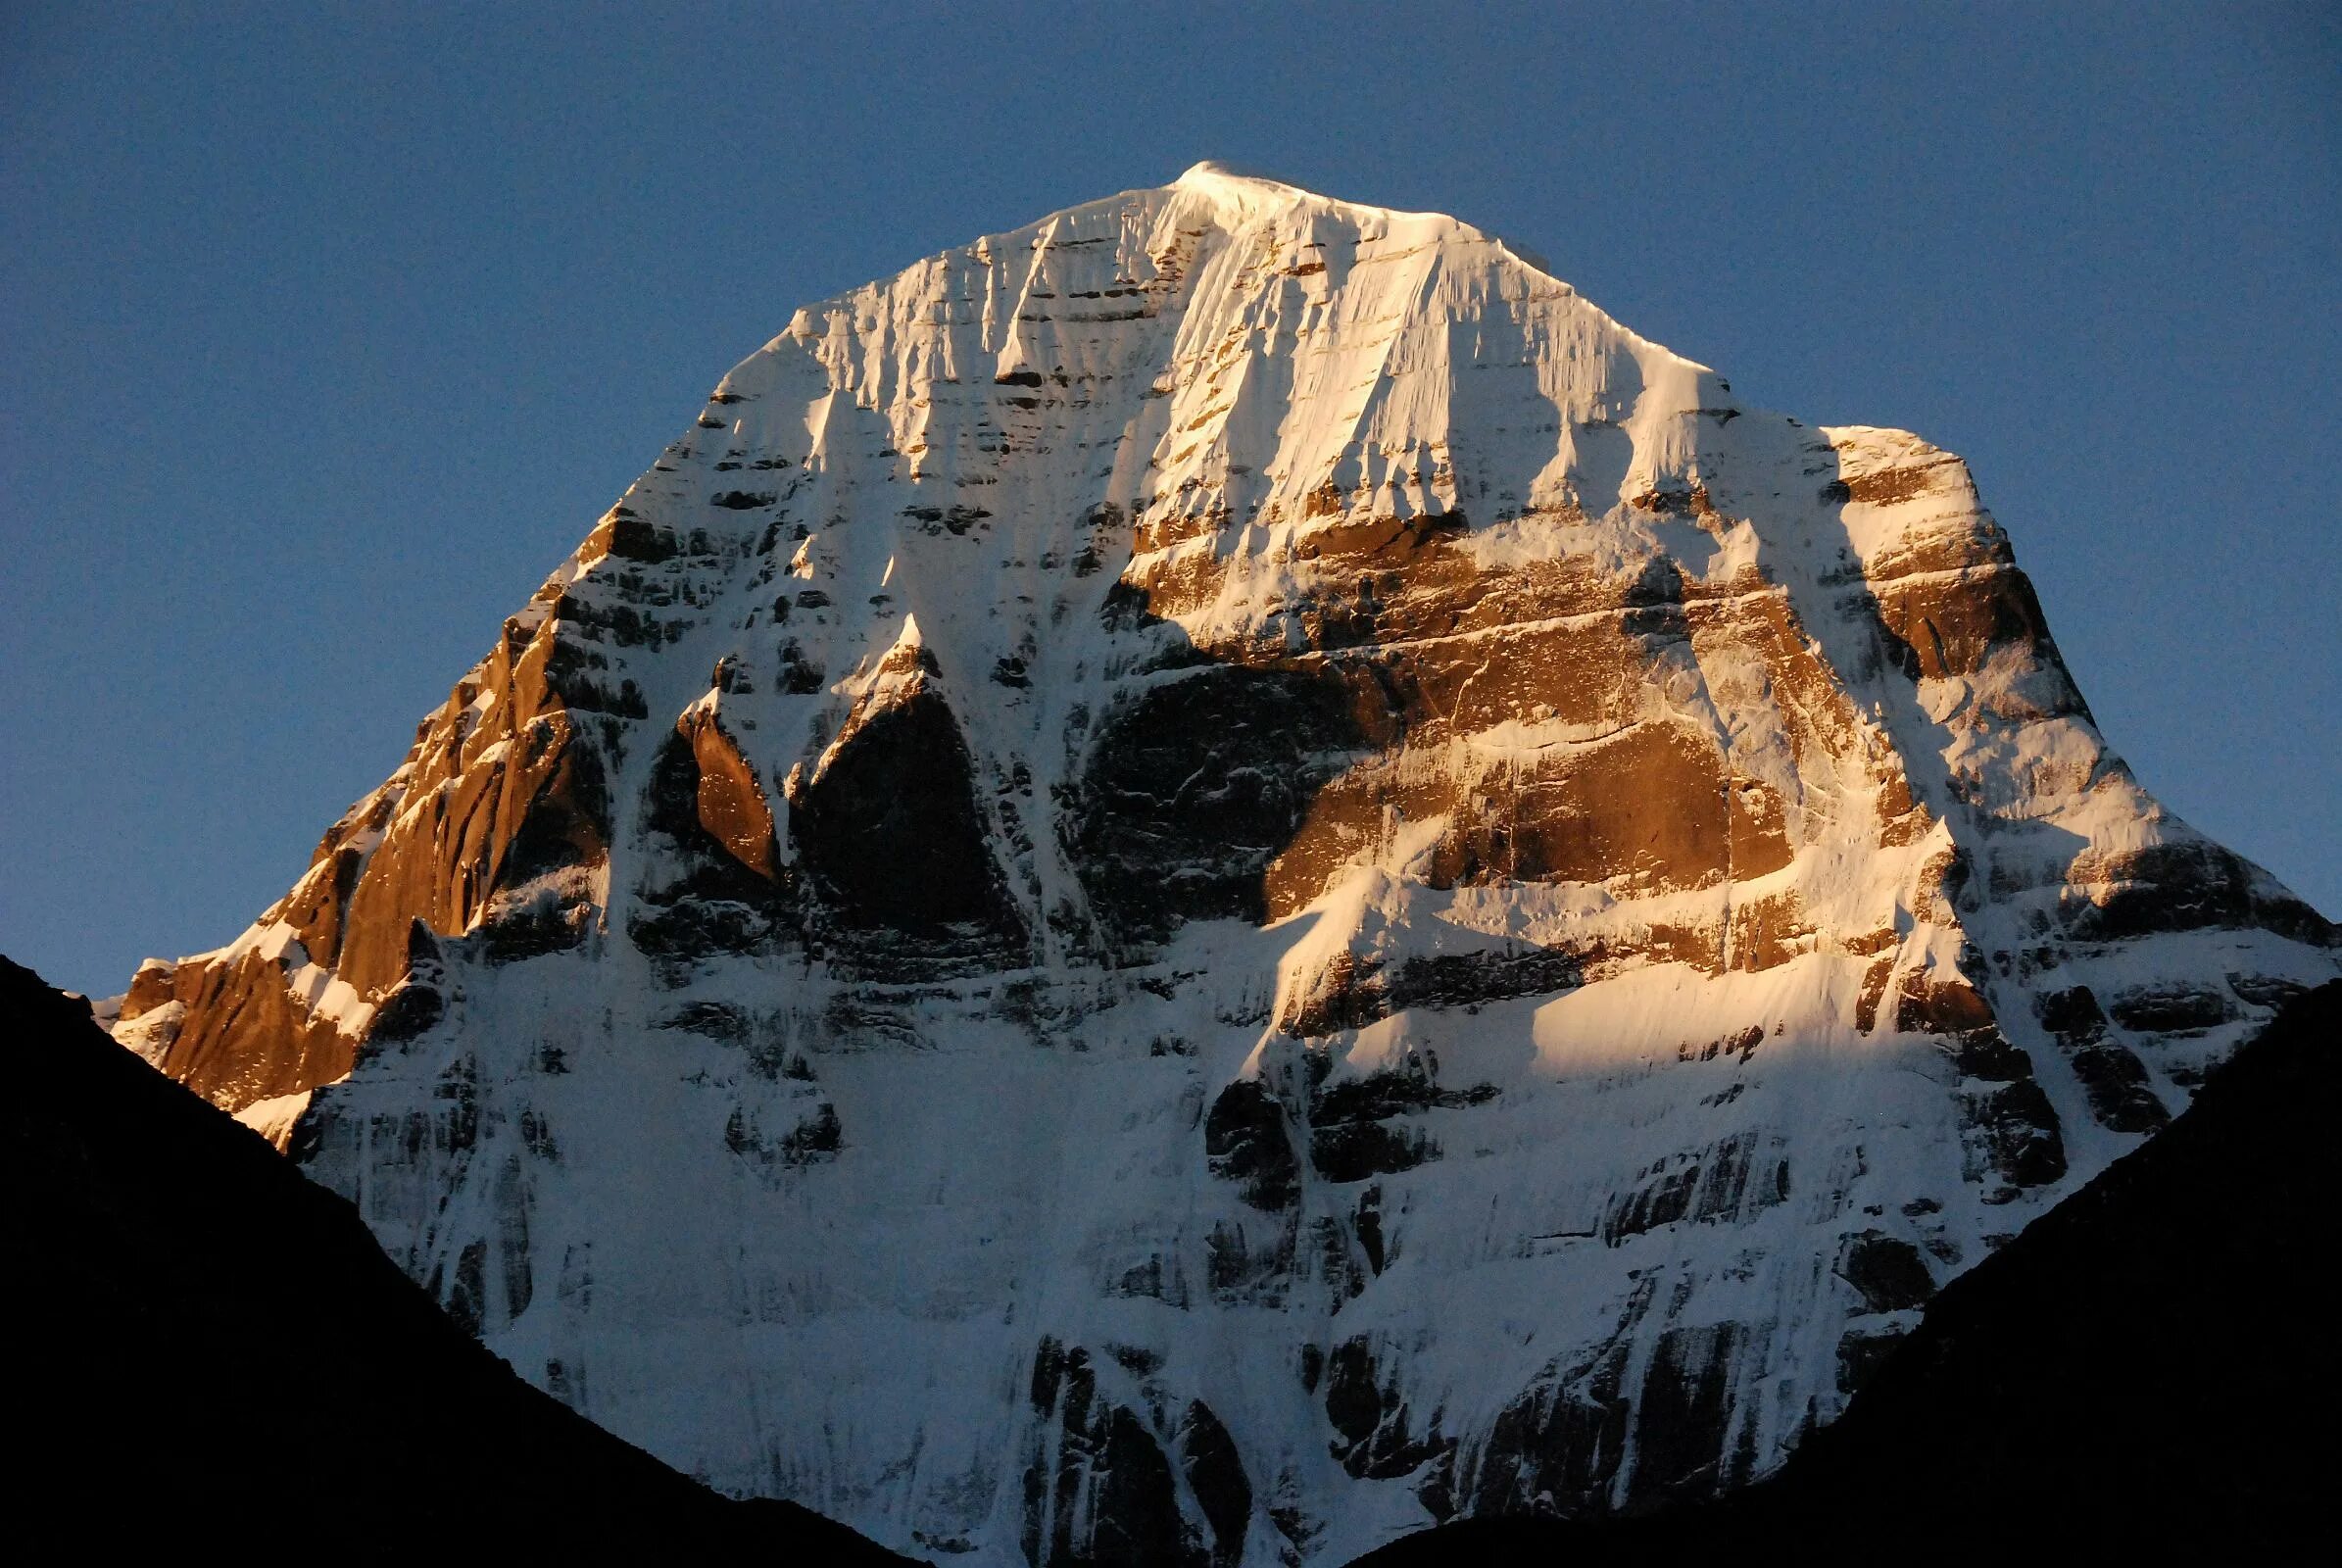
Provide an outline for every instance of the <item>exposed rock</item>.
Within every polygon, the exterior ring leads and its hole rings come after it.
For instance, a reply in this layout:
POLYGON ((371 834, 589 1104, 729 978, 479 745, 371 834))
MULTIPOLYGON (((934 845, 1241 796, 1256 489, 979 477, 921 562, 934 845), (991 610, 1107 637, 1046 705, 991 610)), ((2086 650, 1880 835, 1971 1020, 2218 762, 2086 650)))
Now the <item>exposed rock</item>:
POLYGON ((2109 1009, 2117 1022, 2127 1029, 2144 1033, 2174 1033, 2198 1031, 2224 1023, 2230 1015, 2229 1004, 2216 990, 2183 986, 2162 986, 2139 989, 2117 997, 2109 1009))
POLYGON ((2069 927, 2076 937, 2095 940, 2208 927, 2265 928, 2318 945, 2334 945, 2335 928, 2240 858, 2210 842, 2190 837, 2131 850, 2085 850, 2069 868, 2069 891, 2062 898, 2069 927))
POLYGON ((1786 1200, 1790 1192, 1789 1170, 1777 1143, 1736 1135, 1707 1149, 1671 1157, 1641 1171, 1635 1185, 1612 1199, 1597 1229, 1603 1243, 1615 1247, 1628 1238, 1681 1222, 1701 1222, 1721 1218, 1742 1218, 1786 1200))
POLYGON ((1933 1280, 1919 1250, 1907 1240, 1873 1230, 1849 1237, 1837 1262, 1837 1273, 1855 1288, 1868 1311, 1889 1312, 1923 1305, 1934 1294, 1933 1280))
POLYGON ((1229 1085, 1213 1102, 1205 1126, 1205 1150, 1213 1176, 1244 1183, 1244 1200, 1257 1207, 1274 1210, 1291 1205, 1296 1194, 1300 1170, 1281 1102, 1256 1080, 1241 1079, 1229 1085))
POLYGON ((1324 1375, 1324 1405, 1328 1421, 1337 1435, 1331 1450, 1351 1475, 1364 1479, 1391 1479, 1409 1475, 1431 1461, 1445 1456, 1454 1444, 1440 1436, 1435 1417, 1427 1431, 1414 1430, 1414 1419, 1395 1383, 1378 1364, 1371 1341, 1357 1336, 1335 1346, 1327 1357, 1324 1375))
POLYGON ((1269 910, 1264 872, 1293 840, 1319 787, 1342 769, 1355 741, 1339 687, 1293 672, 1214 667, 1149 687, 1108 711, 1089 756, 1068 826, 1069 842, 1092 907, 1125 941, 1160 940, 1179 920, 1225 916, 1260 921, 1269 910))
POLYGON ((2325 1220, 2324 1133, 2341 1075, 2342 985, 2331 984, 2303 998, 2207 1083, 2193 1106, 2139 1152, 2109 1168, 1935 1298, 1915 1327, 1850 1330, 1838 1343, 1840 1383, 1861 1390, 1838 1421, 1810 1436, 1778 1476, 1718 1501, 1635 1519, 1506 1519, 1529 1509, 1481 1507, 1479 1517, 1391 1544, 1360 1558, 1358 1568, 1399 1568, 1466 1561, 1505 1568, 1568 1561, 1702 1561, 1725 1556, 1867 1561, 1926 1521, 1925 1552, 1967 1561, 2010 1550, 2156 1559, 2177 1554, 2294 1556, 2325 1527, 2326 1451, 2298 1432, 2303 1390, 2332 1381, 2332 1349, 2301 1332, 2298 1304, 2321 1290, 2323 1256, 2298 1240, 2325 1220))
POLYGON ((1240 1562, 1251 1518, 1253 1494, 1234 1440, 1207 1405, 1195 1400, 1189 1405, 1174 1435, 1174 1446, 1183 1474, 1209 1526, 1212 1539, 1212 1561, 1217 1568, 1240 1562))
POLYGON ((1461 1451, 1466 1515, 1548 1514, 1573 1511, 1580 1500, 1608 1498, 1627 1454, 1635 1407, 1625 1389, 1634 1332, 1650 1306, 1652 1288, 1644 1283, 1630 1297, 1618 1335, 1589 1354, 1570 1364, 1554 1363, 1499 1413, 1483 1445, 1461 1451))
POLYGON ((2104 1126, 2122 1132, 2150 1132, 2169 1121, 2169 1112, 2154 1093, 2146 1069, 2135 1054, 2111 1037, 2107 1019, 2093 992, 2085 986, 2038 996, 2035 1012, 2068 1056, 2086 1093, 2093 1116, 2104 1126))
POLYGON ((1634 1466, 1628 1481, 1629 1505, 1645 1507, 1670 1498, 1707 1495, 1742 1478, 1751 1458, 1729 1442, 1729 1429, 1736 1410, 1728 1395, 1737 1364, 1735 1352, 1742 1328, 1737 1322, 1707 1326, 1671 1328, 1660 1336, 1635 1405, 1634 1466))
POLYGON ((1030 1563, 1126 1565, 1132 1568, 1200 1568, 1214 1559, 1179 1509, 1172 1463, 1140 1415, 1124 1405, 1100 1398, 1088 1350, 1045 1339, 1036 1355, 1031 1388, 1032 1406, 1047 1423, 1038 1430, 1046 1443, 1034 1454, 1024 1474, 1023 1551, 1030 1563))
POLYGON ((299 883, 228 947, 139 972, 115 1023, 119 1040, 277 1141, 362 1210, 395 1260, 576 1408, 728 1491, 818 1499, 898 1543, 975 1563, 1226 1554, 1242 1477, 1255 1550, 1322 1563, 1410 1522, 1497 1507, 1593 1514, 1688 1496, 1770 1469, 1848 1396, 1831 1348, 1974 1263, 2166 1119, 2274 1000, 2336 973, 2335 932, 2268 877, 2171 817, 2105 747, 2002 531, 1959 459, 1902 431, 1806 425, 1741 406, 1721 377, 1632 333, 1492 237, 1437 215, 1384 213, 1208 169, 962 247, 801 313, 735 370, 421 726, 401 770, 330 829, 299 883), (1039 1409, 1004 1381, 1042 1333, 1096 1355, 1039 1409))
POLYGON ((771 810, 759 782, 711 709, 698 709, 687 714, 678 730, 689 738, 697 773, 694 803, 700 826, 742 865, 770 881, 778 874, 778 855, 771 810))
POLYGON ((1405 1170, 1439 1155, 1438 1146, 1425 1128, 1411 1124, 1391 1125, 1401 1118, 1413 1118, 1435 1108, 1457 1108, 1485 1103, 1498 1093, 1492 1084, 1453 1090, 1438 1087, 1418 1063, 1408 1068, 1321 1083, 1310 1100, 1310 1161, 1329 1182, 1352 1182, 1405 1170))
POLYGON ((970 759, 951 710, 915 661, 912 675, 901 688, 864 702, 807 777, 791 783, 790 844, 839 931, 897 933, 915 942, 950 936, 955 927, 978 935, 1003 959, 1024 940, 1021 918, 1006 894, 975 798, 970 759))
POLYGON ((1852 1395, 1868 1382, 1908 1332, 1900 1323, 1885 1328, 1866 1327, 1851 1328, 1840 1339, 1837 1348, 1837 1389, 1843 1395, 1852 1395))

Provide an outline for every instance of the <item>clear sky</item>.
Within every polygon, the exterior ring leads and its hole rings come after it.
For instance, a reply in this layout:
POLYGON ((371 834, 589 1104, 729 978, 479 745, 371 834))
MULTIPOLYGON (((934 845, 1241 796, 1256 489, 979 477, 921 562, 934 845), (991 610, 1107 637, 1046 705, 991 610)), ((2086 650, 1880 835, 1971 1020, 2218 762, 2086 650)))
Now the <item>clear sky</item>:
POLYGON ((2342 24, 2333 6, 1971 5, 1069 7, 58 6, 15 0, 0 20, 0 950, 79 990, 120 991, 140 955, 196 952, 229 940, 298 876, 324 826, 398 764, 417 721, 732 365, 785 325, 793 307, 1073 202, 1168 179, 1208 156, 1359 202, 1448 212, 1524 243, 1626 324, 1726 373, 1745 399, 1816 421, 1905 425, 1966 456, 2038 586, 2059 643, 2110 739, 2166 804, 2342 916, 2342 24))

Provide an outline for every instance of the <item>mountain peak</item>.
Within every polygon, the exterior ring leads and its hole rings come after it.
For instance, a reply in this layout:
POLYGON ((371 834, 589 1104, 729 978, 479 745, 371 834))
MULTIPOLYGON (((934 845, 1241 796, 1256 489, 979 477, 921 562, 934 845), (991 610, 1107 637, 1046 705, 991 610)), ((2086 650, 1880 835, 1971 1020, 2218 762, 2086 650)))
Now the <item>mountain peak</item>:
POLYGON ((1902 431, 1817 427, 1740 407, 1716 375, 1640 338, 1480 231, 1199 164, 1174 184, 1074 207, 812 306, 733 370, 423 725, 405 766, 330 830, 308 873, 243 941, 134 976, 116 1037, 281 1142, 363 1207, 388 1250, 529 1378, 720 1489, 830 1500, 892 1544, 952 1541, 981 1565, 1097 1559, 1129 1540, 1197 1543, 1190 1561, 1330 1560, 1454 1511, 1634 1509, 1766 1469, 1844 1397, 1927 1294, 2157 1127, 2288 992, 2334 975, 2333 931, 2267 875, 2166 813, 2105 748, 2008 542, 1959 459, 1902 431))
POLYGON ((1185 171, 1165 191, 1204 199, 1240 220, 1267 218, 1297 211, 1374 215, 1392 220, 1434 225, 1468 239, 1486 238, 1479 230, 1449 215, 1436 212, 1410 212, 1327 196, 1270 174, 1215 160, 1202 160, 1185 171))
POLYGON ((1298 189, 1288 182, 1258 171, 1248 170, 1218 160, 1205 159, 1194 164, 1173 182, 1175 187, 1188 188, 1236 182, 1268 185, 1290 190, 1298 189))

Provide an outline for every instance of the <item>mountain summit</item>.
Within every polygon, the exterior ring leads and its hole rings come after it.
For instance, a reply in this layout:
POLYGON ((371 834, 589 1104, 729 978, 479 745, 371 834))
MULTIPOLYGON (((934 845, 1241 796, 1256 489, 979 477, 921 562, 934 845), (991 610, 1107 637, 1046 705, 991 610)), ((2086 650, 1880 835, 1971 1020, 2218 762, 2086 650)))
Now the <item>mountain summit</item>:
POLYGON ((808 308, 738 367, 421 726, 405 765, 330 829, 303 880, 229 947, 137 972, 116 1037, 265 1133, 358 1207, 391 1255, 528 1380, 720 1490, 791 1497, 911 1552, 969 1563, 1333 1561, 1456 1514, 1631 1509, 1753 1478, 1832 1414, 1935 1290, 2184 1107, 2194 1085, 2289 994, 2337 974, 2336 931, 2269 877, 2166 813, 2104 744, 1961 460, 1900 430, 1814 427, 1741 406, 1718 374, 1633 334, 1504 244, 1449 218, 1355 206, 1200 164, 1174 184, 1074 207, 808 308))

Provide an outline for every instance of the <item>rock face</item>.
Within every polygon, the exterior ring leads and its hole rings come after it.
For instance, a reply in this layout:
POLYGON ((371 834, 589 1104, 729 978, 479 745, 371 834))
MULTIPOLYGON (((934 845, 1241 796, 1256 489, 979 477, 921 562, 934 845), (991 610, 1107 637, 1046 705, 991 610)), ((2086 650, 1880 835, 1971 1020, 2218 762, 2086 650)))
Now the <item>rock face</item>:
POLYGON ((1544 1568, 1566 1562, 1978 1560, 2292 1558, 2328 1529, 2332 1444, 2302 1436, 2302 1408, 2342 1381, 2332 1338, 2301 1318, 2301 1303, 2323 1296, 2326 1266, 2303 1239, 2328 1226, 2327 1125, 2342 1077, 2342 982, 2296 999, 2218 1072, 2169 1133, 2102 1172, 2004 1249, 1933 1297, 1910 1336, 1886 1353, 1844 1413, 1806 1441, 1776 1477, 1700 1505, 1648 1516, 1568 1520, 1485 1515, 1396 1541, 1362 1557, 1355 1568, 1544 1568))
POLYGON ((1911 1324, 1924 1298, 2185 1105, 2193 1085, 2288 994, 2336 974, 2335 930, 2269 878, 2157 807, 2102 741, 1961 461, 1902 431, 1814 427, 1741 407, 1718 375, 1633 335, 1500 242, 1449 219, 1352 206, 1202 165, 1173 185, 1074 208, 807 310, 735 370, 421 729, 408 763, 330 830, 308 876, 231 947, 138 973, 117 1037, 281 1142, 501 1355, 591 1418, 721 1488, 799 1499, 894 1544, 967 1562, 1325 1562, 1460 1512, 1597 1513, 1711 1492, 1770 1470, 1911 1324))

